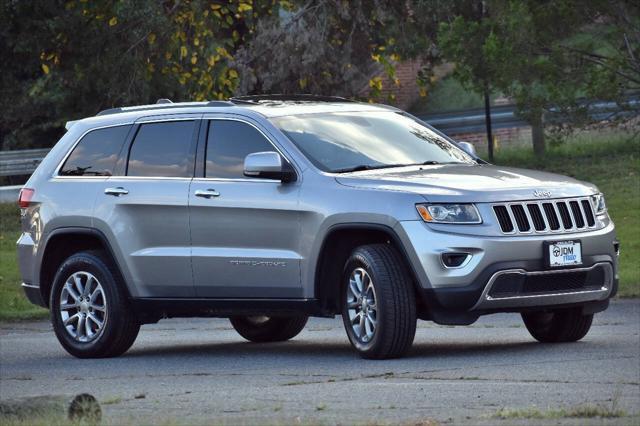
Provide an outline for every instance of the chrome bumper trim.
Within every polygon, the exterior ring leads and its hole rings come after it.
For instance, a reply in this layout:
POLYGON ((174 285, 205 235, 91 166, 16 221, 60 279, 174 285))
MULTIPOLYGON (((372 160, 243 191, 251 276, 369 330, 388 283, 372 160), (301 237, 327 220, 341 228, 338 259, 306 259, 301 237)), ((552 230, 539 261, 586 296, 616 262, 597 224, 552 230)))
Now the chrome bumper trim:
POLYGON ((588 267, 559 270, 541 271, 526 271, 522 269, 515 269, 499 271, 492 275, 477 303, 471 309, 471 311, 488 309, 542 306, 603 300, 607 298, 611 291, 613 282, 613 269, 611 264, 607 262, 601 262, 588 267), (601 288, 596 290, 591 290, 555 293, 549 293, 514 296, 495 298, 489 295, 491 288, 499 276, 507 274, 520 274, 528 276, 537 275, 546 275, 588 271, 595 269, 597 267, 603 267, 605 272, 605 280, 601 288))
POLYGON ((24 283, 21 283, 21 287, 25 287, 34 289, 38 289, 38 291, 40 287, 38 285, 34 285, 26 283, 22 282, 24 283))

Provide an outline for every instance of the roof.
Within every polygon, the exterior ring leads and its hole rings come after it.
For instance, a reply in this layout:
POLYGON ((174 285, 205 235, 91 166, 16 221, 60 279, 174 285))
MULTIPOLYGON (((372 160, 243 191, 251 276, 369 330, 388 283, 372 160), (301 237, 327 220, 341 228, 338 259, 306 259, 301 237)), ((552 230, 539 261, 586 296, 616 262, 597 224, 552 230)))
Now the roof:
POLYGON ((234 111, 238 108, 247 108, 259 112, 266 117, 307 113, 337 111, 354 111, 377 110, 390 107, 359 102, 340 97, 303 94, 286 95, 282 94, 273 94, 269 95, 254 95, 234 97, 226 101, 186 102, 180 103, 174 103, 167 99, 159 99, 156 104, 113 108, 99 112, 96 116, 100 116, 133 112, 149 112, 162 111, 162 113, 206 112, 226 110, 231 107, 234 111))
POLYGON ((67 131, 78 122, 90 125, 112 125, 127 122, 131 123, 141 118, 160 114, 164 115, 183 114, 197 114, 218 112, 235 114, 258 114, 267 118, 293 115, 338 112, 356 112, 390 110, 398 110, 390 106, 352 101, 343 98, 308 95, 260 95, 232 98, 227 101, 190 102, 174 103, 166 99, 161 99, 155 104, 113 108, 102 111, 95 116, 72 122, 68 122, 67 131))

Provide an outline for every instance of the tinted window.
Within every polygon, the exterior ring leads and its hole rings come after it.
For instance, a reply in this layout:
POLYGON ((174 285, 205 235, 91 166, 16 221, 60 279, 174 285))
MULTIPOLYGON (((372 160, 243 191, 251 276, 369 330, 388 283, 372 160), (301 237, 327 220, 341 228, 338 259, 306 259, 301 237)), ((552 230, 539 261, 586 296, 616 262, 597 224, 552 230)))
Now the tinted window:
POLYGON ((206 177, 225 178, 243 178, 244 160, 247 155, 251 153, 269 151, 276 151, 272 144, 256 129, 250 125, 238 121, 212 120, 209 125, 206 159, 206 177))
POLYGON ((64 164, 60 171, 60 175, 73 176, 111 176, 115 168, 119 153, 131 126, 120 126, 101 129, 92 131, 86 134, 76 146, 64 164))
POLYGON ((193 160, 192 146, 194 125, 194 121, 174 121, 169 122, 146 124, 141 125, 130 150, 127 172, 127 176, 170 177, 191 177, 193 173, 193 160))

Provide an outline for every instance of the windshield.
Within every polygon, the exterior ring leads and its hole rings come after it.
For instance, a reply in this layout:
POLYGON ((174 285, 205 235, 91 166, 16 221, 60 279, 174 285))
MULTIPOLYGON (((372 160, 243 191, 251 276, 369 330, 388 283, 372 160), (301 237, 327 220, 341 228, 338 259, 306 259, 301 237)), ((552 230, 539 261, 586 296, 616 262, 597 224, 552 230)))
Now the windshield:
POLYGON ((277 117, 270 119, 319 169, 328 172, 343 172, 409 165, 429 164, 476 163, 473 158, 424 125, 409 117, 390 111, 370 112, 325 113, 277 117))

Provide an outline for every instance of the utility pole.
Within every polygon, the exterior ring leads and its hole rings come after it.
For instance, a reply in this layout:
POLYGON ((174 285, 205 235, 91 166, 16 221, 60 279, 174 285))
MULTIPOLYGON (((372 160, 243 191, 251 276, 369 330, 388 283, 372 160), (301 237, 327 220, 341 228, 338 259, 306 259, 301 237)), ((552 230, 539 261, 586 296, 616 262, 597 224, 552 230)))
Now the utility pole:
POLYGON ((486 130, 488 142, 488 156, 489 162, 494 162, 494 148, 492 130, 491 116, 490 95, 489 86, 485 79, 484 95, 485 107, 485 116, 486 130))
MULTIPOLYGON (((484 90, 485 112, 485 119, 487 136, 488 144, 488 156, 489 162, 494 162, 494 148, 492 131, 491 118, 490 92, 488 72, 486 64, 485 63, 484 78, 484 90)), ((480 4, 481 7, 480 12, 481 20, 487 16, 487 5, 485 0, 482 0, 480 4)))

